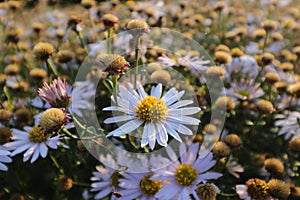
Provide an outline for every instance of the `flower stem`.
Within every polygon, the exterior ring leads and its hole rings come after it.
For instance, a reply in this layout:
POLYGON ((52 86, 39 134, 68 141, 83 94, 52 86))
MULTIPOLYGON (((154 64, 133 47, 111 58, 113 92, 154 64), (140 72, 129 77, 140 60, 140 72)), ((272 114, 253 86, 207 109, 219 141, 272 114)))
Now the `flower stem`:
POLYGON ((112 28, 109 28, 107 31, 107 35, 108 33, 107 38, 107 52, 109 55, 112 51, 111 50, 111 40, 112 32, 113 32, 112 28))
POLYGON ((66 135, 74 139, 79 139, 79 138, 71 133, 63 126, 61 129, 66 135))
POLYGON ((50 59, 49 57, 46 61, 46 62, 48 69, 51 69, 55 75, 56 76, 58 77, 59 75, 56 69, 56 68, 50 59))
POLYGON ((117 97, 118 91, 118 81, 119 75, 114 75, 113 77, 112 75, 113 87, 113 96, 117 107, 118 103, 117 97))
POLYGON ((264 36, 264 41, 262 51, 263 54, 265 51, 265 49, 267 42, 269 34, 269 33, 267 30, 265 37, 264 36))
POLYGON ((134 84, 134 89, 136 89, 137 80, 138 72, 139 60, 138 51, 140 40, 140 36, 138 36, 135 41, 135 60, 136 58, 135 69, 134 84))
POLYGON ((53 155, 49 153, 49 155, 54 164, 58 169, 61 174, 64 174, 64 170, 62 169, 53 155))
POLYGON ((85 50, 88 55, 89 53, 89 51, 83 39, 82 35, 80 31, 76 31, 77 34, 79 38, 81 45, 85 50))
POLYGON ((255 83, 256 81, 257 83, 263 71, 265 66, 262 66, 257 75, 255 79, 255 83))

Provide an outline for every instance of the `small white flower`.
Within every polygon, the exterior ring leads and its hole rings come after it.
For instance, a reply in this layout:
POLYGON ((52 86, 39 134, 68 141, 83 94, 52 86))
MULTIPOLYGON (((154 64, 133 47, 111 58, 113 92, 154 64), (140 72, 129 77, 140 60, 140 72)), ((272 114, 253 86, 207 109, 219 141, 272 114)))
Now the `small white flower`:
POLYGON ((277 115, 276 118, 280 120, 275 121, 275 125, 281 127, 278 133, 278 135, 284 135, 284 138, 287 140, 291 138, 294 139, 300 136, 300 112, 298 112, 294 111, 286 115, 282 114, 277 115))
MULTIPOLYGON (((12 129, 13 136, 12 139, 14 141, 4 144, 4 147, 9 148, 7 149, 12 150, 11 156, 14 156, 20 153, 25 151, 24 155, 23 156, 23 162, 27 161, 31 158, 30 162, 32 163, 36 161, 38 158, 40 156, 44 158, 47 156, 48 152, 48 148, 55 149, 59 148, 57 147, 62 144, 59 136, 52 137, 48 137, 48 135, 45 135, 43 131, 39 128, 36 126, 32 127, 24 127, 25 131, 23 131, 16 129, 12 129)), ((61 145, 65 148, 69 147, 65 145, 61 145)))
POLYGON ((151 95, 148 95, 144 90, 140 83, 138 82, 137 87, 138 93, 134 90, 132 85, 128 83, 128 89, 122 86, 119 87, 118 106, 113 106, 104 108, 105 111, 121 111, 126 115, 117 116, 106 119, 104 123, 108 124, 129 121, 108 134, 107 137, 112 136, 120 136, 131 133, 139 127, 144 124, 141 145, 142 148, 149 144, 150 148, 154 149, 156 141, 162 146, 167 146, 168 138, 168 134, 169 134, 181 143, 182 141, 178 133, 186 135, 192 135, 193 133, 186 125, 199 125, 200 120, 185 115, 191 115, 197 113, 201 110, 199 107, 195 107, 181 108, 194 102, 190 100, 177 101, 184 95, 184 91, 179 92, 173 87, 162 96, 162 84, 159 84, 151 89, 151 95))

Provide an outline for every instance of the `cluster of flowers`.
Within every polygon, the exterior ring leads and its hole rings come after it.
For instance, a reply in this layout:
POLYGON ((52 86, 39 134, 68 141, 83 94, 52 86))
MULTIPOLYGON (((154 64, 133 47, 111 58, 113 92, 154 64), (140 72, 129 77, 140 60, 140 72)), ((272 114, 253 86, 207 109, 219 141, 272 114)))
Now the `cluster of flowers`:
POLYGON ((100 3, 93 0, 82 0, 80 4, 72 4, 63 8, 52 7, 55 2, 48 0, 32 4, 28 1, 7 1, 0 4, 1 47, 0 58, 0 109, 0 199, 196 199, 204 200, 227 199, 249 199, 260 200, 300 198, 299 161, 300 151, 300 75, 300 42, 299 38, 300 18, 299 3, 295 0, 200 1, 194 0, 176 3, 162 0, 154 1, 127 1, 123 3, 115 0, 100 3), (174 37, 169 29, 158 30, 149 27, 169 28, 181 32, 183 37, 174 37), (193 46, 196 40, 207 51, 208 55, 193 46), (95 115, 102 128, 93 124, 95 115), (114 153, 101 152, 103 146, 114 153), (178 80, 178 73, 185 77, 184 81, 178 80), (33 12, 37 13, 36 17, 29 16, 33 12), (127 84, 121 84, 123 78, 127 84))

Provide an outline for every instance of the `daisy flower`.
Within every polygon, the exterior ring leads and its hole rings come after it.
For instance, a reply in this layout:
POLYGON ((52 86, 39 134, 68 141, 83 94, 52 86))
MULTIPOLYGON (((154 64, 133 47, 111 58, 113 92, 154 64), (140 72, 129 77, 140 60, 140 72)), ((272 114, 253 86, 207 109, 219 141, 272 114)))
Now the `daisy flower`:
MULTIPOLYGON (((198 156, 199 148, 199 144, 192 144, 187 150, 185 145, 181 142, 179 151, 181 156, 177 161, 177 156, 171 148, 167 148, 167 151, 169 158, 175 161, 166 169, 161 170, 157 171, 157 175, 153 176, 152 180, 164 180, 170 183, 164 185, 155 195, 158 199, 173 199, 184 200, 189 199, 191 194, 197 200, 199 200, 196 190, 199 183, 205 183, 211 179, 216 179, 222 176, 222 174, 213 172, 205 172, 214 166, 216 162, 212 160, 213 156, 211 152, 198 156)), ((218 193, 219 189, 214 185, 213 185, 218 193)))
POLYGON ((192 74, 199 75, 200 72, 205 72, 208 68, 208 66, 206 65, 210 64, 210 61, 208 60, 204 60, 204 57, 193 56, 189 54, 188 54, 184 56, 179 55, 175 55, 172 57, 170 57, 166 55, 164 55, 158 58, 158 61, 163 64, 170 67, 178 67, 182 66, 186 67, 190 70, 192 74))
POLYGON ((14 141, 4 144, 4 146, 9 149, 7 150, 12 150, 11 156, 14 156, 20 153, 26 151, 23 155, 23 162, 27 161, 31 158, 30 162, 32 163, 36 161, 38 158, 40 156, 44 158, 46 157, 48 152, 48 148, 55 149, 57 149, 59 145, 61 145, 65 148, 68 148, 68 146, 64 145, 60 142, 60 137, 58 136, 53 137, 49 137, 49 135, 45 135, 43 131, 39 128, 39 127, 36 126, 32 127, 24 127, 25 132, 17 129, 12 129, 13 136, 12 139, 14 141))
POLYGON ((118 199, 120 196, 119 191, 120 189, 119 184, 119 180, 121 177, 121 171, 125 170, 129 166, 132 161, 128 156, 120 151, 117 152, 116 160, 114 160, 113 156, 109 154, 106 156, 101 155, 100 160, 103 165, 103 167, 101 166, 97 166, 95 172, 93 172, 93 175, 90 180, 94 182, 91 185, 91 192, 97 192, 97 193, 94 197, 94 199, 102 199, 107 196, 111 194, 111 199, 118 199))
POLYGON ((231 96, 244 101, 245 100, 251 100, 255 99, 264 95, 264 91, 260 88, 260 84, 254 82, 254 79, 250 79, 246 80, 247 79, 241 79, 239 83, 235 81, 231 84, 231 88, 226 91, 226 94, 228 94, 228 96, 231 96))
POLYGON ((122 177, 125 177, 122 179, 120 179, 120 184, 119 184, 122 189, 120 192, 124 200, 138 199, 143 200, 153 200, 158 199, 154 196, 163 186, 162 181, 158 180, 150 180, 153 175, 153 173, 149 172, 151 173, 122 173, 122 177))
POLYGON ((196 107, 181 108, 194 102, 190 100, 177 101, 184 95, 184 91, 179 92, 173 87, 162 96, 162 84, 158 84, 156 87, 152 86, 150 95, 147 94, 139 82, 137 86, 138 93, 133 88, 133 87, 129 82, 128 89, 122 86, 119 87, 118 106, 107 107, 102 110, 107 111, 122 111, 125 115, 112 117, 105 120, 104 123, 108 124, 121 122, 130 120, 115 130, 108 133, 107 137, 114 136, 121 136, 132 132, 142 125, 144 124, 141 142, 141 146, 142 148, 149 144, 150 148, 154 149, 156 141, 162 146, 167 146, 168 138, 168 133, 177 140, 183 142, 178 134, 179 133, 186 135, 192 135, 193 133, 186 125, 199 125, 200 120, 185 115, 197 114, 201 109, 196 107))
POLYGON ((70 95, 71 91, 70 92, 71 88, 66 82, 66 80, 62 80, 59 78, 57 79, 55 79, 49 86, 45 81, 43 88, 40 88, 39 91, 39 96, 44 100, 49 103, 52 107, 66 107, 68 104, 71 97, 70 95))
POLYGON ((278 135, 284 135, 284 138, 287 140, 291 138, 294 139, 300 136, 300 112, 295 111, 286 115, 282 114, 279 114, 275 117, 278 119, 275 123, 275 126, 281 127, 278 133, 278 135))
POLYGON ((8 163, 12 162, 12 159, 8 156, 12 153, 10 152, 7 150, 6 150, 0 146, 0 170, 3 171, 7 171, 8 169, 6 165, 2 163, 8 163))

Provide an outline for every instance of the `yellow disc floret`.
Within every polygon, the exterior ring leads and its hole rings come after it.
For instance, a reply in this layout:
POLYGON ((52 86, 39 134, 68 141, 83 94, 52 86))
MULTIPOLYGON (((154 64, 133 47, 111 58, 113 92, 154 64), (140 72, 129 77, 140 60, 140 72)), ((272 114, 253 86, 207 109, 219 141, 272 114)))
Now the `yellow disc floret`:
POLYGON ((44 134, 44 133, 39 127, 35 126, 28 132, 29 134, 29 140, 34 143, 41 143, 46 141, 48 137, 48 136, 44 134))
POLYGON ((150 122, 159 122, 164 120, 165 119, 166 119, 168 113, 168 109, 166 105, 162 99, 159 99, 153 96, 148 96, 142 99, 141 99, 137 106, 135 108, 136 117, 141 120, 143 121, 150 122))
POLYGON ((150 174, 151 175, 147 175, 141 179, 140 184, 140 188, 142 192, 145 196, 154 196, 162 187, 163 186, 161 181, 157 180, 150 180, 150 179, 152 175, 150 174))
POLYGON ((176 180, 180 185, 185 186, 189 186, 193 185, 198 175, 197 171, 196 170, 192 165, 188 164, 180 164, 176 171, 175 176, 176 180))

